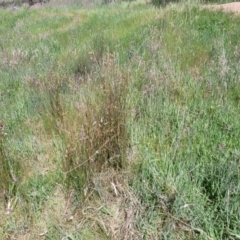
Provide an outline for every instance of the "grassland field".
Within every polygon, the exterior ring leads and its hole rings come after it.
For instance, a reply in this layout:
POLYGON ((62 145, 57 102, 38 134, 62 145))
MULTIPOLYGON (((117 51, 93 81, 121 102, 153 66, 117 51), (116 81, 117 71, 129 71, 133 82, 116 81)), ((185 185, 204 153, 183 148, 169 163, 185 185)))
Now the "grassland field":
POLYGON ((53 0, 37 9, 22 7, 13 12, 10 8, 0 10, 0 239, 37 240, 121 239, 126 240, 181 240, 232 240, 240 239, 240 120, 240 15, 205 9, 200 2, 180 2, 158 7, 140 1, 103 4, 96 2, 61 1, 57 3, 53 0))

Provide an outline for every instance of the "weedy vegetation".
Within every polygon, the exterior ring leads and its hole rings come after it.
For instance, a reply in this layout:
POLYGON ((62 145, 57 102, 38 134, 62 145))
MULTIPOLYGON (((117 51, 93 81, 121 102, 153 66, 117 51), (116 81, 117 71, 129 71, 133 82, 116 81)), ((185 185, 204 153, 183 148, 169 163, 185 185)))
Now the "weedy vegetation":
POLYGON ((240 196, 240 117, 240 68, 240 16, 202 8, 200 3, 181 2, 158 7, 151 4, 144 2, 117 2, 108 4, 72 1, 56 4, 53 0, 37 9, 24 7, 15 12, 0 8, 0 204, 0 239, 186 239, 240 239, 240 224, 239 200, 240 196))

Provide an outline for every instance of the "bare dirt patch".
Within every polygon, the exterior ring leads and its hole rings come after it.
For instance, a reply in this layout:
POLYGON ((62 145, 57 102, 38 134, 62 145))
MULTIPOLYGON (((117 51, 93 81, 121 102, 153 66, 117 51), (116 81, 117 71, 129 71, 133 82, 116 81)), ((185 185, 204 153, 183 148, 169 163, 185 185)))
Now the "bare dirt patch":
POLYGON ((222 10, 224 12, 228 12, 233 13, 240 14, 240 2, 233 2, 231 3, 222 4, 216 5, 217 4, 211 5, 207 5, 203 7, 205 7, 212 10, 222 10))

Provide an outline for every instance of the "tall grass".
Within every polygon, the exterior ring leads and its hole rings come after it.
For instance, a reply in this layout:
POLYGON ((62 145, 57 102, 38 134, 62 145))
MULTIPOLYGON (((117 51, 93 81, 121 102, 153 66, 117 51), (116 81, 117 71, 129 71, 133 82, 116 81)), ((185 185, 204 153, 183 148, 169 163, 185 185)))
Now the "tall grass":
POLYGON ((127 141, 126 119, 127 115, 125 106, 127 86, 127 79, 115 65, 114 60, 109 53, 101 61, 101 69, 96 76, 93 72, 93 79, 85 89, 84 97, 75 102, 77 111, 71 119, 64 119, 71 122, 64 122, 64 129, 66 140, 66 154, 64 162, 64 169, 66 173, 67 181, 69 185, 90 184, 92 174, 96 172, 100 172, 112 166, 115 170, 125 168, 125 162, 127 145, 127 141), (76 126, 71 130, 72 120, 75 121, 76 126))
POLYGON ((5 128, 5 124, 3 123, 1 123, 0 141, 0 151, 1 167, 0 172, 1 172, 0 176, 1 176, 1 195, 4 196, 7 190, 8 192, 9 188, 9 185, 12 180, 10 175, 10 171, 7 165, 7 159, 6 152, 4 144, 5 135, 6 133, 4 132, 5 128))
MULTIPOLYGON (((133 183, 146 207, 145 221, 140 219, 140 228, 144 230, 144 234, 147 238, 160 236, 164 239, 176 239, 179 235, 184 239, 192 238, 203 239, 226 239, 238 232, 236 223, 239 216, 229 210, 229 201, 234 210, 237 202, 231 186, 238 188, 238 170, 234 167, 235 171, 226 171, 236 160, 230 152, 235 152, 239 147, 239 142, 233 132, 238 132, 239 125, 236 121, 236 104, 229 106, 228 97, 229 91, 227 85, 234 84, 237 89, 239 73, 233 74, 230 69, 235 69, 234 56, 230 54, 232 47, 228 40, 228 32, 229 16, 221 13, 214 15, 206 11, 193 10, 197 15, 192 19, 192 27, 187 26, 187 21, 176 17, 174 11, 165 16, 165 20, 169 23, 165 34, 159 26, 159 36, 165 44, 167 52, 162 58, 163 51, 157 55, 156 62, 147 63, 147 69, 151 69, 152 75, 151 79, 146 78, 146 86, 141 90, 143 94, 133 108, 138 109, 140 117, 133 131, 134 141, 139 147, 142 161, 138 169, 140 173, 133 183), (208 44, 204 49, 206 52, 199 51, 207 40, 208 44), (218 25, 216 19, 221 21, 221 31, 218 25), (189 42, 182 40, 186 38, 192 38, 189 42), (222 60, 223 54, 225 59, 224 64, 222 60), (235 131, 229 130, 234 126, 235 131), (220 47, 216 50, 216 43, 220 47), (205 65, 212 61, 212 65, 205 65), (206 18, 208 25, 204 24, 206 18), (212 55, 213 48, 216 52, 212 55), (177 27, 181 24, 181 29, 177 27)), ((183 12, 182 16, 189 17, 192 12, 183 12)), ((152 57, 156 56, 153 52, 152 57)))
POLYGON ((4 12, 0 17, 1 48, 0 71, 2 78, 0 85, 1 122, 0 143, 1 214, 6 217, 0 220, 0 239, 14 238, 81 239, 236 239, 240 230, 238 209, 239 191, 239 136, 240 126, 238 122, 239 104, 239 17, 202 9, 198 6, 182 4, 172 4, 162 10, 141 4, 128 5, 117 3, 92 10, 76 9, 44 8, 40 11, 30 10, 17 13, 4 12))

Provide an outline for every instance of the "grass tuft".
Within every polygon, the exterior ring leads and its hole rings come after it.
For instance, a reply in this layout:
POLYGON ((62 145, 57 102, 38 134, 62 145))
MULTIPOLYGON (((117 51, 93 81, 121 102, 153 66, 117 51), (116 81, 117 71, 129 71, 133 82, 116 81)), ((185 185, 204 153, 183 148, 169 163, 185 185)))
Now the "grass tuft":
POLYGON ((64 128, 63 132, 66 132, 66 153, 64 163, 64 168, 66 172, 67 182, 72 185, 76 184, 77 188, 82 190, 84 185, 90 183, 92 174, 102 171, 110 166, 117 170, 126 167, 125 157, 128 143, 126 124, 126 119, 127 115, 125 105, 127 90, 127 76, 120 74, 120 69, 116 68, 113 57, 110 54, 103 60, 101 73, 90 85, 87 89, 88 92, 96 92, 95 96, 91 98, 84 98, 81 102, 77 102, 77 115, 72 119, 65 118, 64 121, 74 121, 74 129, 69 128, 69 123, 64 123, 67 128, 64 128))

